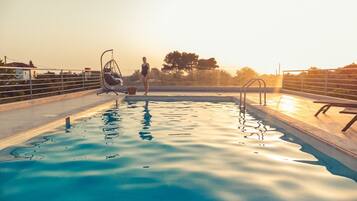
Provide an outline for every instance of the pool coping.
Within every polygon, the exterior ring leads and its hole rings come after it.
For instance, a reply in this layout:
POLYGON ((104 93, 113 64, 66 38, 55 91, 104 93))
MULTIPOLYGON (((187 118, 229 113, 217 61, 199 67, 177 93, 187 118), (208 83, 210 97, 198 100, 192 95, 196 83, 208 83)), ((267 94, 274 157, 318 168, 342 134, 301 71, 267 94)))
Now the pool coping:
POLYGON ((247 100, 247 110, 252 112, 251 113, 257 116, 272 124, 285 130, 294 135, 305 142, 305 143, 309 144, 319 151, 337 160, 357 172, 357 153, 352 150, 356 150, 354 145, 347 143, 346 145, 346 141, 342 141, 338 136, 333 135, 333 137, 327 132, 323 130, 305 123, 301 121, 280 112, 270 108, 255 104, 254 102, 247 100))
POLYGON ((90 94, 95 94, 97 90, 93 89, 94 90, 88 90, 76 92, 65 94, 51 96, 27 100, 20 101, 8 103, 0 104, 0 112, 3 112, 13 110, 21 109, 35 106, 48 103, 71 99, 83 96, 90 94))
MULTIPOLYGON (((94 106, 90 106, 72 114, 68 114, 64 116, 60 116, 60 117, 50 122, 48 122, 41 126, 32 128, 28 130, 15 133, 13 135, 0 139, 0 151, 6 148, 16 145, 20 145, 33 138, 42 135, 42 134, 53 130, 62 126, 64 129, 66 124, 65 119, 66 117, 70 117, 71 124, 75 123, 86 117, 92 116, 99 111, 107 108, 114 104, 114 99, 112 100, 105 101, 94 106)), ((117 96, 115 100, 119 102, 124 100, 124 96, 117 96)))
POLYGON ((126 97, 125 95, 124 101, 161 101, 165 102, 184 101, 203 102, 235 102, 235 97, 233 96, 226 96, 222 95, 222 96, 213 95, 195 96, 185 95, 179 96, 165 95, 145 96, 138 95, 132 96, 127 95, 126 97))

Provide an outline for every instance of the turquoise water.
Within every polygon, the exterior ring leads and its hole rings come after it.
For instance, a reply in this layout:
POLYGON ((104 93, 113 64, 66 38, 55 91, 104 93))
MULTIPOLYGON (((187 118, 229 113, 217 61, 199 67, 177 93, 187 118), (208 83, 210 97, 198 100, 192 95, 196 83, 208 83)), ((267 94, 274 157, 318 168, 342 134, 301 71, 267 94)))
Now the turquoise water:
POLYGON ((357 173, 345 167, 337 161, 318 152, 298 139, 259 120, 248 114, 244 117, 240 116, 238 107, 234 103, 184 102, 136 102, 121 104, 118 109, 112 108, 105 111, 99 111, 96 115, 84 119, 67 130, 60 128, 28 142, 26 146, 9 148, 0 152, 0 201, 28 200, 88 201, 96 200, 251 200, 357 200, 357 173))

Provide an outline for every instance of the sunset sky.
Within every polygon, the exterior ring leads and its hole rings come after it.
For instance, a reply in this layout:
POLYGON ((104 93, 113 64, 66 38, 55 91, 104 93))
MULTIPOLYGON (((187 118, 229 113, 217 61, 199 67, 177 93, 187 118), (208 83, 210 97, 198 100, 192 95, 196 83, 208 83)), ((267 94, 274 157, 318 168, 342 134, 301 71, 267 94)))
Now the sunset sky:
POLYGON ((86 67, 99 68, 99 55, 103 50, 114 48, 120 66, 125 74, 131 73, 140 66, 142 56, 147 56, 152 67, 161 67, 165 53, 175 50, 197 53, 202 58, 215 57, 221 66, 231 72, 243 66, 250 66, 261 73, 274 73, 280 61, 283 69, 302 69, 310 66, 337 67, 357 61, 357 0, 351 0, 162 0, 0 0, 0 57, 7 56, 11 59, 27 62, 31 59, 35 64, 51 67, 81 68, 86 67))

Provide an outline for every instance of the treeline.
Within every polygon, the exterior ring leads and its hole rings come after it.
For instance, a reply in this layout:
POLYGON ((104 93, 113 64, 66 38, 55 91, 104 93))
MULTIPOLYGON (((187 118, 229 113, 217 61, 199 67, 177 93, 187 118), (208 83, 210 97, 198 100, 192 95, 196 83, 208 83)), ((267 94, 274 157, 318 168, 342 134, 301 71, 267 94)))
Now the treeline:
MULTIPOLYGON (((190 53, 174 51, 167 54, 164 59, 164 63, 162 68, 152 68, 150 75, 150 85, 172 85, 195 86, 241 86, 249 80, 253 78, 261 78, 265 80, 268 86, 274 87, 281 86, 281 81, 280 76, 276 75, 266 74, 261 75, 249 67, 244 67, 236 71, 237 72, 233 75, 225 70, 219 68, 219 66, 215 58, 204 59, 200 59, 198 55, 194 53, 190 53)), ((136 70, 133 74, 125 78, 126 83, 130 85, 139 85, 141 76, 139 70, 136 70)))
POLYGON ((175 51, 167 54, 165 58, 164 57, 164 62, 163 66, 161 70, 166 72, 179 71, 191 71, 195 69, 206 70, 210 70, 218 68, 217 62, 215 58, 203 59, 199 59, 199 55, 198 55, 194 53, 189 53, 183 52, 175 51))

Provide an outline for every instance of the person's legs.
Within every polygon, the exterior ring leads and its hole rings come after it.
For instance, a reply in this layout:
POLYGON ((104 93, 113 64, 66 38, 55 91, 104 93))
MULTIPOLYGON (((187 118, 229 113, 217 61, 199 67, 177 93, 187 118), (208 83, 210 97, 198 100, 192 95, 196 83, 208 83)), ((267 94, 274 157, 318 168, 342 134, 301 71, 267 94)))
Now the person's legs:
POLYGON ((148 91, 148 77, 147 76, 143 76, 142 78, 145 92, 144 95, 147 95, 148 91))
POLYGON ((145 95, 147 95, 149 89, 148 80, 148 76, 146 76, 145 79, 145 95))

